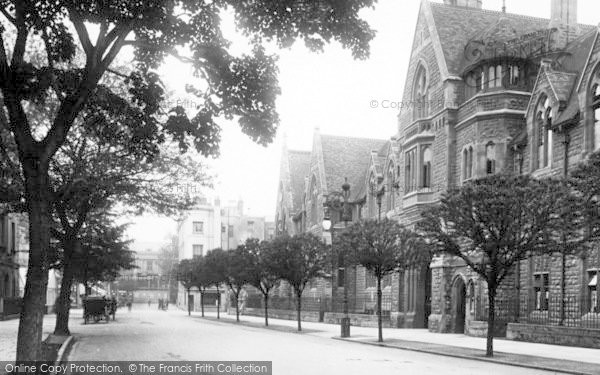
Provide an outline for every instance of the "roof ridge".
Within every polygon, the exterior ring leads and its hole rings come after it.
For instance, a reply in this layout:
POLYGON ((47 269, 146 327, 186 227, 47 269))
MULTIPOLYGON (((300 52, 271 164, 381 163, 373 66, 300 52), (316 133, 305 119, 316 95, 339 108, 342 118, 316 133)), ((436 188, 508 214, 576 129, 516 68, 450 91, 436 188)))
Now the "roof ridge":
MULTIPOLYGON (((481 9, 463 6, 455 5, 451 5, 430 1, 430 5, 447 8, 457 8, 461 9, 475 12, 479 12, 491 14, 497 14, 503 16, 513 16, 518 17, 524 19, 528 19, 540 21, 550 21, 549 18, 538 17, 526 15, 515 13, 506 13, 501 11, 497 11, 488 9, 481 9)), ((598 25, 593 25, 578 23, 579 26, 593 27, 594 29, 598 25)))
POLYGON ((331 134, 320 134, 321 137, 335 138, 344 139, 366 140, 369 141, 380 141, 384 142, 389 141, 385 139, 373 138, 368 138, 352 136, 333 135, 331 134))

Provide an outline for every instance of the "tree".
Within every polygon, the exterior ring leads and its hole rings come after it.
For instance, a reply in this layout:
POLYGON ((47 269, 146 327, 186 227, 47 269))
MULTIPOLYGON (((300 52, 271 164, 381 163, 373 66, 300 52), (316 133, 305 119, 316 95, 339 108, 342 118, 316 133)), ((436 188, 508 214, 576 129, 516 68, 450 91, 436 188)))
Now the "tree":
POLYGON ((201 316, 204 317, 205 309, 204 311, 205 294, 208 287, 210 287, 210 281, 207 280, 207 274, 205 264, 205 260, 203 256, 194 256, 192 259, 193 278, 192 284, 198 288, 200 295, 201 312, 201 316))
POLYGON ((451 190, 444 195, 439 205, 425 211, 419 227, 430 244, 438 251, 459 257, 487 283, 488 295, 488 327, 486 349, 486 356, 493 356, 493 338, 495 318, 495 300, 498 288, 506 277, 513 272, 516 262, 532 255, 551 252, 559 247, 555 235, 561 222, 557 219, 562 205, 561 198, 564 191, 561 183, 554 180, 538 180, 528 176, 494 175, 468 183, 457 189, 451 190))
POLYGON ((159 257, 158 261, 162 276, 167 280, 167 288, 169 292, 169 302, 174 302, 177 294, 176 272, 176 268, 178 261, 177 236, 173 235, 168 238, 169 242, 162 246, 159 251, 159 257))
POLYGON ((227 252, 219 248, 218 249, 214 249, 208 252, 205 257, 205 269, 207 274, 207 278, 211 285, 215 286, 217 293, 217 319, 220 319, 221 300, 220 295, 220 289, 222 284, 226 283, 227 279, 227 269, 228 257, 227 252))
POLYGON ((382 281, 384 277, 393 273, 402 267, 408 267, 409 259, 417 256, 412 254, 413 248, 417 248, 416 243, 417 237, 413 232, 406 229, 397 222, 386 218, 380 221, 376 220, 368 220, 357 222, 348 227, 342 237, 342 242, 348 244, 353 251, 348 251, 344 258, 348 259, 345 264, 353 263, 361 265, 374 275, 377 281, 377 305, 378 327, 378 341, 383 343, 382 326, 382 281))
POLYGON ((72 264, 75 271, 73 275, 74 280, 83 284, 86 288, 86 294, 89 294, 90 287, 100 282, 113 281, 118 277, 121 271, 135 268, 133 251, 129 249, 130 240, 124 240, 127 225, 116 225, 106 220, 98 220, 86 225, 81 241, 81 252, 77 252, 73 254, 72 264))
POLYGON ((279 278, 275 273, 272 266, 275 262, 277 255, 276 250, 269 242, 265 241, 259 242, 259 239, 248 239, 245 244, 244 249, 248 253, 249 261, 249 265, 248 270, 249 274, 248 283, 260 291, 263 296, 264 304, 265 322, 265 326, 268 326, 268 305, 270 293, 279 283, 279 278))
POLYGON ((236 316, 236 321, 239 322, 239 302, 240 294, 245 285, 249 284, 251 274, 250 272, 252 264, 248 249, 246 249, 246 244, 242 244, 235 249, 224 253, 228 256, 224 259, 225 266, 225 283, 233 294, 235 302, 236 316))
MULTIPOLYGON (((587 244, 600 240, 600 152, 596 152, 590 155, 587 161, 578 165, 572 172, 569 181, 572 188, 579 199, 580 203, 580 216, 583 228, 584 237, 582 241, 587 244)), ((600 281, 600 267, 596 273, 596 278, 600 281)), ((598 256, 600 260, 600 252, 598 256)))
POLYGON ((301 305, 303 292, 307 284, 313 279, 324 274, 324 272, 329 266, 329 258, 327 252, 327 247, 321 239, 310 233, 304 233, 291 237, 286 235, 277 237, 271 242, 272 251, 276 252, 276 256, 271 257, 270 267, 273 274, 289 283, 292 287, 296 297, 298 331, 301 331, 301 305))
POLYGON ((188 300, 188 315, 191 315, 191 309, 192 307, 189 302, 191 288, 195 286, 194 283, 195 282, 194 275, 194 264, 192 259, 184 259, 179 262, 177 269, 177 279, 182 285, 187 292, 188 300))
MULTIPOLYGON (((216 119, 222 116, 228 119, 237 118, 242 130, 257 142, 264 144, 272 140, 278 120, 275 110, 275 100, 278 93, 275 59, 264 52, 264 40, 275 40, 280 47, 287 47, 296 39, 303 39, 312 50, 322 49, 325 42, 336 40, 351 50, 356 58, 368 56, 368 44, 375 34, 358 15, 361 8, 373 6, 374 0, 324 0, 314 4, 301 1, 283 2, 270 0, 252 1, 222 0, 207 2, 151 0, 136 2, 87 0, 0 0, 0 74, 1 112, 16 142, 25 184, 25 193, 30 221, 30 248, 29 265, 17 344, 17 362, 32 361, 40 358, 44 297, 46 293, 51 221, 51 192, 48 172, 51 160, 66 138, 74 122, 93 98, 115 99, 112 91, 101 86, 106 74, 114 74, 111 65, 124 48, 133 48, 132 71, 123 77, 131 86, 128 95, 132 100, 127 107, 140 114, 138 123, 123 124, 125 129, 137 129, 140 136, 139 146, 147 147, 151 154, 167 133, 176 138, 183 149, 192 144, 204 154, 215 154, 219 137, 216 119), (156 70, 168 54, 193 65, 196 75, 206 82, 203 89, 187 88, 203 102, 190 118, 181 106, 173 108, 162 129, 158 120, 162 90, 156 70), (236 58, 228 50, 230 44, 221 34, 219 12, 226 9, 233 12, 239 29, 248 36, 253 46, 251 54, 236 58), (58 104, 48 116, 44 132, 32 128, 27 108, 41 103, 49 97, 57 98, 58 104), (36 43, 43 43, 46 59, 40 62, 33 60, 27 52, 36 43), (76 61, 78 47, 82 50, 81 59, 76 61)), ((123 106, 116 106, 115 111, 123 111, 123 106)))

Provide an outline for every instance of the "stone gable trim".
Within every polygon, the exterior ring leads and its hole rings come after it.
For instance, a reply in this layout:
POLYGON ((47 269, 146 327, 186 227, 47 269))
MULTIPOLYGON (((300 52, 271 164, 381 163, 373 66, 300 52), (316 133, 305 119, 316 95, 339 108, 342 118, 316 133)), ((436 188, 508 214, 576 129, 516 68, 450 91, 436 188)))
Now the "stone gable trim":
POLYGON ((450 75, 441 44, 441 43, 431 8, 430 0, 422 0, 422 7, 427 23, 429 27, 429 31, 431 36, 431 42, 433 46, 435 52, 436 58, 440 72, 441 78, 441 82, 445 81, 450 75))
POLYGON ((535 105, 533 102, 535 96, 537 96, 536 94, 540 83, 541 75, 543 74, 543 70, 546 70, 542 67, 540 67, 534 86, 532 89, 530 99, 528 103, 527 109, 525 113, 525 118, 529 118, 530 113, 533 106, 537 105, 537 102, 535 105))
POLYGON ((455 125, 455 129, 458 129, 468 124, 477 119, 502 115, 524 116, 527 112, 520 110, 503 109, 499 110, 496 110, 483 112, 479 112, 460 122, 455 125))
MULTIPOLYGON (((585 72, 591 61, 591 59, 594 53, 595 47, 597 45, 600 33, 600 24, 599 24, 594 38, 594 42, 593 42, 587 57, 586 62, 583 67, 582 72, 585 72)), ((579 81, 576 88, 576 92, 580 92, 585 76, 585 74, 581 74, 579 81)))

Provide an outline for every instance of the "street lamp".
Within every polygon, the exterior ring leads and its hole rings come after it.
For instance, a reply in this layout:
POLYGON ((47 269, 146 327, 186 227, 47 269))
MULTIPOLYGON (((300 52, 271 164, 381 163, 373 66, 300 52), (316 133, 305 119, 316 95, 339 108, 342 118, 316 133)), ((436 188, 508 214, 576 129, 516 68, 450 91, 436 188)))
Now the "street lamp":
MULTIPOLYGON (((348 208, 350 192, 350 185, 346 178, 341 187, 342 192, 333 192, 325 197, 324 206, 324 212, 323 229, 327 231, 331 230, 332 252, 332 271, 335 272, 335 260, 333 248, 334 240, 335 223, 330 215, 332 211, 339 213, 339 220, 344 222, 344 227, 347 227, 347 222, 351 220, 351 213, 348 208)), ((344 280, 343 278, 344 291, 343 310, 344 316, 341 320, 341 337, 350 337, 350 321, 348 309, 348 292, 346 270, 344 266, 344 280)), ((345 263, 345 260, 340 261, 340 257, 338 257, 338 278, 339 278, 340 263, 345 263)), ((332 282, 332 298, 334 286, 332 282)), ((340 279, 338 279, 338 289, 340 279)))
MULTIPOLYGON (((351 321, 349 316, 348 301, 348 289, 346 263, 346 257, 343 257, 344 273, 344 300, 343 302, 344 316, 341 320, 341 338, 350 337, 350 331, 351 321)), ((342 187, 342 194, 343 198, 342 213, 341 218, 344 222, 344 228, 348 227, 347 226, 347 221, 351 219, 351 215, 349 219, 349 213, 348 200, 350 193, 350 185, 345 177, 345 181, 342 187)))

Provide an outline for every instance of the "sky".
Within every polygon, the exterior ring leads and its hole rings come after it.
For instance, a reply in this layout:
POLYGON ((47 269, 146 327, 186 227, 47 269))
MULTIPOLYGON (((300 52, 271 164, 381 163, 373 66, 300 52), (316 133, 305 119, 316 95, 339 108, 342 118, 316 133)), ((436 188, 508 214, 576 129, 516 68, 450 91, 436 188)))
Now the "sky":
MULTIPOLYGON (((275 141, 267 147, 255 144, 241 132, 235 123, 227 123, 222 130, 220 159, 208 161, 215 177, 213 193, 225 200, 243 199, 248 215, 265 216, 269 221, 274 218, 282 144, 286 142, 289 149, 310 150, 314 129, 318 128, 324 134, 387 139, 395 135, 397 128, 395 108, 382 108, 382 101, 397 102, 401 100, 419 8, 421 0, 380 0, 374 9, 363 10, 362 15, 378 34, 371 44, 371 57, 367 60, 353 60, 350 52, 335 44, 328 45, 323 53, 314 53, 307 50, 301 42, 286 50, 279 51, 279 81, 282 93, 276 102, 281 121, 275 141), (374 109, 372 102, 380 104, 374 109)), ((137 248, 146 247, 148 243, 165 241, 168 235, 176 231, 175 221, 169 218, 147 216, 133 219, 129 234, 137 243, 137 248)), ((506 0, 507 12, 546 18, 550 18, 550 0, 506 0)), ((170 87, 179 88, 192 76, 189 68, 171 60, 162 71, 165 80, 170 87)), ((597 0, 579 0, 578 19, 580 23, 596 25, 600 22, 600 5, 597 0)), ((247 45, 225 18, 224 33, 233 43, 233 48, 242 51, 247 45)), ((483 9, 502 10, 502 0, 483 0, 483 9)))

